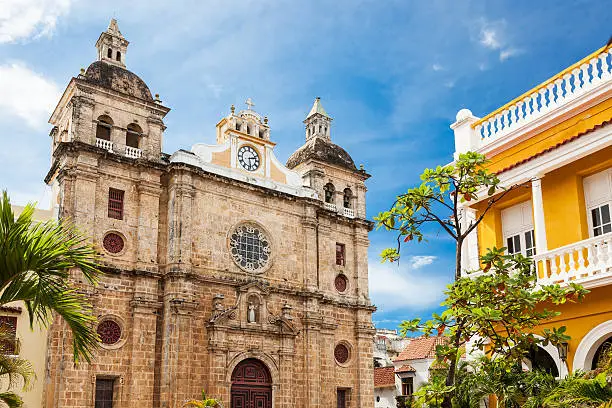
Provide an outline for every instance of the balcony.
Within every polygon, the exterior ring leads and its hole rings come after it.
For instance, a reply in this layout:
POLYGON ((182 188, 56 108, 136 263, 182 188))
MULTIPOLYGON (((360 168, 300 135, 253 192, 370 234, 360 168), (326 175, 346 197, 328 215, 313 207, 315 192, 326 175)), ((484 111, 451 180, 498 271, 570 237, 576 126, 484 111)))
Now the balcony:
POLYGON ((355 216, 354 211, 353 209, 344 207, 342 210, 342 215, 348 218, 354 218, 355 216))
POLYGON ((609 46, 598 51, 564 70, 535 88, 479 120, 472 125, 484 144, 494 138, 498 138, 554 110, 558 110, 583 94, 600 87, 608 85, 612 82, 612 65, 609 61, 612 50, 609 46))
POLYGON ((612 283, 612 232, 600 236, 591 238, 546 252, 535 256, 534 260, 537 266, 539 284, 555 284, 566 285, 572 281, 588 288, 592 287, 601 286, 612 283))
POLYGON ((335 204, 326 202, 324 204, 324 208, 330 211, 336 212, 337 210, 337 208, 335 204))
POLYGON ((110 152, 113 152, 113 143, 110 141, 102 139, 97 138, 96 141, 96 147, 98 147, 106 150, 110 152))
POLYGON ((605 46, 550 78, 539 85, 492 112, 482 118, 473 117, 469 110, 461 110, 457 115, 457 122, 451 126, 455 131, 456 153, 462 153, 469 150, 485 152, 497 148, 501 143, 505 143, 529 131, 560 120, 572 109, 589 105, 605 99, 607 94, 612 88, 612 46, 605 46))
POLYGON ((142 155, 142 151, 141 149, 128 146, 126 146, 125 149, 125 156, 131 158, 137 159, 141 157, 142 155))

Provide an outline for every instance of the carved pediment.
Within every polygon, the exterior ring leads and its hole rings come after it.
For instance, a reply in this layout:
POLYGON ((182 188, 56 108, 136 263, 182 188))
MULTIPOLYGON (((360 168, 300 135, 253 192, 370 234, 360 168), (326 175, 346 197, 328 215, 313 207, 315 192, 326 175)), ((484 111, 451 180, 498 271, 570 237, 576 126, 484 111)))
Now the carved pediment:
POLYGON ((255 291, 265 296, 269 295, 270 291, 269 289, 269 285, 265 283, 260 281, 255 280, 250 282, 239 287, 238 287, 237 291, 242 293, 255 291))

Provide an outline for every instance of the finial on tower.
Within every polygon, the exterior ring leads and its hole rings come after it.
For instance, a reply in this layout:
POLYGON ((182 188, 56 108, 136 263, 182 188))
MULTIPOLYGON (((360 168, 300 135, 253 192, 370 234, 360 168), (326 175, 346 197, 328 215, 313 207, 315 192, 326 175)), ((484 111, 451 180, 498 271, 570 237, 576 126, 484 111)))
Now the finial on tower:
POLYGON ((118 27, 117 20, 112 18, 106 31, 102 32, 96 43, 96 47, 98 51, 98 60, 118 66, 125 67, 125 56, 129 42, 124 38, 118 27))
POLYGON ((245 101, 245 103, 247 106, 247 110, 252 110, 252 107, 255 106, 255 105, 250 97, 245 101))
POLYGON ((313 105, 309 113, 304 121, 306 125, 306 139, 307 141, 315 137, 320 137, 330 142, 331 123, 332 119, 323 108, 320 97, 316 97, 313 105))

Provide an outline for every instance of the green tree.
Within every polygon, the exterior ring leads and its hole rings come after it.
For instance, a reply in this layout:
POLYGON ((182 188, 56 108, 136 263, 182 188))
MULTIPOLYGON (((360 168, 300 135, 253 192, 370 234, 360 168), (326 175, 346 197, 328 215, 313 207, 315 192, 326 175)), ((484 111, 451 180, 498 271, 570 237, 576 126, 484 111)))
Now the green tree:
MULTIPOLYGON (((73 355, 75 364, 83 359, 89 362, 98 345, 99 339, 94 326, 95 318, 91 312, 91 306, 85 295, 79 292, 71 283, 70 270, 79 269, 88 283, 95 284, 99 273, 95 258, 95 250, 88 242, 86 237, 78 232, 74 225, 66 221, 35 222, 33 218, 35 207, 30 204, 26 206, 20 215, 16 217, 11 207, 8 194, 4 191, 0 203, 0 306, 17 301, 22 301, 28 314, 31 329, 35 323, 45 326, 50 324, 55 312, 68 324, 73 336, 73 355)), ((31 380, 30 370, 19 364, 19 360, 12 357, 8 358, 0 351, 0 376, 10 376, 13 371, 27 381, 31 380)), ((20 406, 21 399, 15 396, 12 402, 4 401, 10 406, 20 406)))
POLYGON ((557 312, 536 306, 547 302, 558 304, 582 299, 586 291, 574 283, 564 289, 556 285, 536 287, 536 278, 531 260, 519 255, 513 256, 504 255, 505 248, 493 248, 481 259, 483 272, 491 272, 469 278, 462 277, 462 250, 464 242, 494 205, 510 191, 522 187, 518 185, 503 189, 497 176, 484 168, 487 162, 483 155, 472 152, 461 154, 453 164, 425 170, 421 176, 422 184, 397 197, 392 207, 375 218, 379 227, 397 232, 397 247, 383 250, 381 256, 383 261, 399 261, 401 243, 423 239, 423 226, 434 223, 456 241, 454 281, 445 292, 446 300, 441 304, 447 308, 443 313, 434 315, 432 320, 422 323, 420 319, 401 322, 401 334, 422 330, 426 335, 447 333, 451 339, 448 345, 438 347, 438 356, 447 367, 445 385, 450 390, 444 398, 443 407, 450 408, 455 391, 458 358, 468 340, 475 339, 475 346, 484 348, 485 339, 489 339, 486 350, 490 357, 496 356, 498 364, 504 363, 508 369, 520 362, 530 348, 540 343, 567 341, 564 328, 543 331, 543 340, 529 332, 540 323, 557 315, 557 312), (462 208, 465 203, 479 198, 482 193, 487 195, 486 201, 475 220, 468 220, 462 208))

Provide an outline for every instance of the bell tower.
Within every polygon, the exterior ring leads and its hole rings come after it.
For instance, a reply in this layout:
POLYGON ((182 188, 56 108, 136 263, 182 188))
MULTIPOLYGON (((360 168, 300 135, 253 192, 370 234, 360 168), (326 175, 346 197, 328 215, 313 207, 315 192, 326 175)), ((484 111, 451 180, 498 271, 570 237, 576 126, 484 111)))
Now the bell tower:
POLYGON ((96 43, 96 47, 98 52, 98 61, 104 61, 108 63, 122 67, 125 67, 125 57, 129 43, 123 36, 119 30, 116 19, 112 18, 106 31, 101 33, 96 43))
POLYGON ((330 134, 332 118, 326 112, 321 103, 321 98, 317 97, 309 113, 304 121, 306 128, 306 142, 315 137, 320 137, 330 142, 330 134))

